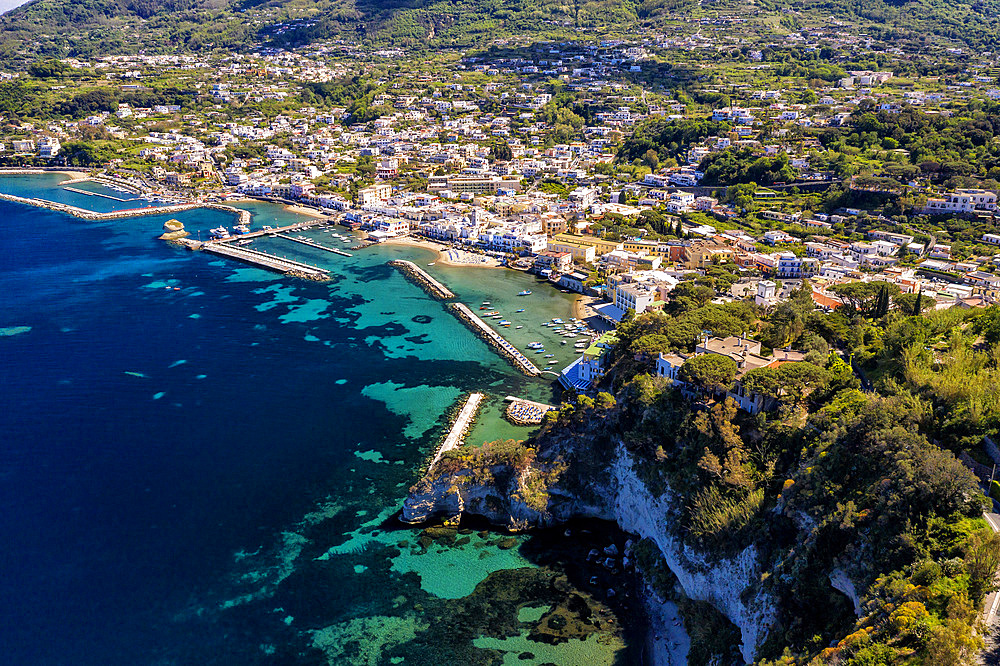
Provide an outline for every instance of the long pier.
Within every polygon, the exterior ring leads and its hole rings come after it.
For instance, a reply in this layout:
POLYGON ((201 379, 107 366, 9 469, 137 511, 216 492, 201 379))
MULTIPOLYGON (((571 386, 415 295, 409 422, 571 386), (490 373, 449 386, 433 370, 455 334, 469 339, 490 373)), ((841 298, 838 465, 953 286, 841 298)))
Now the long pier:
MULTIPOLYGON (((116 197, 111 195, 83 190, 66 185, 62 189, 79 194, 104 198, 124 203, 141 200, 141 197, 134 197, 127 199, 116 197)), ((72 182, 78 182, 77 180, 72 182)))
POLYGON ((41 199, 22 197, 8 194, 0 193, 0 200, 10 201, 65 213, 83 219, 101 221, 149 215, 167 214, 184 211, 200 207, 209 207, 198 203, 189 203, 164 206, 157 207, 153 206, 100 213, 70 205, 41 199))
POLYGON ((22 197, 8 194, 0 193, 0 200, 8 201, 60 212, 71 215, 78 218, 95 221, 102 221, 152 215, 170 214, 200 208, 214 209, 237 215, 241 224, 245 224, 250 221, 251 215, 249 211, 221 204, 192 202, 162 206, 148 206, 101 213, 62 203, 35 198, 22 197))
POLYGON ((477 334, 493 346, 519 370, 529 376, 538 376, 542 372, 515 347, 482 320, 467 306, 461 303, 451 303, 448 307, 477 334))
POLYGON ((485 396, 481 393, 472 393, 468 398, 456 418, 448 434, 439 447, 435 455, 428 466, 428 470, 432 470, 444 453, 459 447, 462 443, 469 427, 471 426, 485 396))
POLYGON ((193 249, 202 249, 211 253, 235 259, 261 267, 298 277, 320 281, 330 280, 329 271, 318 267, 287 259, 278 257, 262 252, 218 242, 199 243, 193 240, 192 242, 184 243, 193 249))
POLYGON ((344 251, 326 246, 307 239, 294 237, 284 234, 279 233, 274 236, 313 247, 346 257, 352 257, 353 255, 344 251))
POLYGON ((455 294, 445 286, 431 276, 425 271, 412 262, 404 260, 391 260, 387 264, 397 268, 409 279, 425 290, 429 295, 440 300, 447 300, 455 298, 455 294))

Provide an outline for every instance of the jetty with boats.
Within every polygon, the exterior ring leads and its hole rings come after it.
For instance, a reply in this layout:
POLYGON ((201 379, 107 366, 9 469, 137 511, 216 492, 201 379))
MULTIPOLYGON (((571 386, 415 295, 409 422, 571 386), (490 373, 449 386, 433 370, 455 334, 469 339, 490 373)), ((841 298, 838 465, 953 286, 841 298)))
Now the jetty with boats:
POLYGON ((277 233, 273 236, 295 242, 343 256, 347 257, 351 257, 354 255, 339 249, 326 246, 311 240, 280 233, 277 233))
POLYGON ((467 306, 461 303, 450 303, 449 306, 453 313, 469 327, 472 331, 485 340, 512 363, 518 370, 527 375, 532 377, 540 375, 542 371, 537 368, 530 360, 515 347, 481 319, 467 306))

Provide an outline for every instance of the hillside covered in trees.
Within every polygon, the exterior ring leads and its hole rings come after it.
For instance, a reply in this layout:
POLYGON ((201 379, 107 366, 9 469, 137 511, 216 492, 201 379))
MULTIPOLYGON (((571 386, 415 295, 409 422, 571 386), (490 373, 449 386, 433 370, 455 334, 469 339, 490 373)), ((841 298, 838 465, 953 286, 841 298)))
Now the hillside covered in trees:
MULTIPOLYGON (((36 0, 0 17, 0 57, 18 63, 38 57, 88 57, 111 53, 150 53, 203 52, 215 49, 246 50, 261 44, 288 46, 339 38, 355 39, 364 43, 412 48, 437 47, 474 47, 495 39, 524 36, 562 39, 583 31, 612 36, 634 34, 634 30, 663 28, 668 22, 705 14, 701 4, 685 0, 638 0, 631 2, 588 0, 573 3, 481 0, 344 0, 66 0, 36 0)), ((761 17, 765 25, 767 15, 834 16, 871 30, 878 38, 962 42, 985 48, 996 47, 999 21, 996 0, 956 3, 933 0, 843 2, 839 0, 770 1, 753 4, 727 0, 711 4, 711 11, 761 17)))
MULTIPOLYGON (((776 600, 776 615, 756 656, 762 666, 806 664, 958 666, 971 663, 983 645, 979 627, 981 608, 1000 561, 1000 539, 981 516, 988 503, 978 480, 958 456, 982 457, 982 440, 1000 433, 1000 309, 928 311, 925 299, 872 285, 843 294, 847 304, 830 314, 814 309, 808 285, 768 312, 748 303, 711 304, 713 290, 690 284, 663 312, 643 314, 620 325, 612 365, 597 397, 569 397, 531 441, 486 444, 475 456, 460 453, 443 468, 459 486, 481 477, 477 465, 489 460, 490 478, 529 479, 507 493, 543 517, 565 515, 568 495, 585 506, 602 502, 593 489, 604 483, 609 465, 624 450, 645 487, 655 497, 670 496, 666 531, 705 558, 720 563, 750 550, 758 556, 760 580, 750 580, 742 598, 763 594, 776 600), (696 356, 681 368, 684 390, 655 374, 653 364, 659 353, 691 353, 702 328, 720 335, 752 334, 767 347, 791 346, 806 351, 805 360, 746 372, 742 386, 770 397, 772 409, 750 416, 724 395, 738 370, 734 361, 722 355, 696 356)), ((696 638, 690 657, 693 664, 733 662, 739 633, 718 612, 703 608, 687 628, 696 638)), ((644 571, 664 597, 688 604, 657 546, 646 539, 637 552, 644 571)))

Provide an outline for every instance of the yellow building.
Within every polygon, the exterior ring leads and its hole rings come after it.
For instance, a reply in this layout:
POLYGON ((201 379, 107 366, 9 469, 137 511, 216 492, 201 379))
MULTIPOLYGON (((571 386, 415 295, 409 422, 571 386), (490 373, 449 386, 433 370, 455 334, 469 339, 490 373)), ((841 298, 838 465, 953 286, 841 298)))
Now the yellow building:
POLYGON ((547 250, 551 252, 563 252, 571 255, 574 262, 587 264, 595 262, 596 257, 596 251, 594 246, 580 243, 569 240, 559 240, 558 237, 548 241, 547 246, 547 250))
POLYGON ((623 244, 623 249, 631 253, 659 256, 660 254, 659 249, 660 245, 657 241, 637 240, 626 240, 623 244))
POLYGON ((572 243, 594 247, 597 255, 602 255, 612 251, 624 249, 623 242, 607 240, 591 236, 582 236, 563 233, 554 236, 552 241, 572 243))

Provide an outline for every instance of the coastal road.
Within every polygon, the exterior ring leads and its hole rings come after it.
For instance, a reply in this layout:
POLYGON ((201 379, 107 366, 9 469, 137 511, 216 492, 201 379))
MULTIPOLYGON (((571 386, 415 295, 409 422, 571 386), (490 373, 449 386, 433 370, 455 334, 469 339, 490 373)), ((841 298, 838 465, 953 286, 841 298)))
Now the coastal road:
MULTIPOLYGON (((1000 612, 1000 590, 993 592, 986 597, 983 610, 985 627, 984 636, 986 646, 978 661, 982 665, 993 665, 1000 664, 1000 622, 998 616, 1000 612)), ((1000 532, 1000 514, 994 513, 983 513, 984 517, 994 532, 1000 532)), ((995 581, 1000 583, 1000 571, 995 581)))

